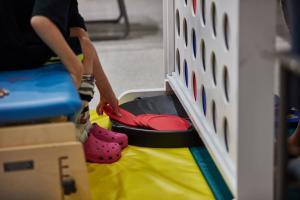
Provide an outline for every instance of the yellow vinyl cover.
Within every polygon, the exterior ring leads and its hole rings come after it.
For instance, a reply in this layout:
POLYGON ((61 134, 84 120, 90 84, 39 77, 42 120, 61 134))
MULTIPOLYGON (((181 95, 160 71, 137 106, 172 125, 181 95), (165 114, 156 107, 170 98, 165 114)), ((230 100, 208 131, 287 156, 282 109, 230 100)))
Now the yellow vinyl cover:
MULTIPOLYGON (((122 157, 118 162, 111 164, 88 164, 88 169, 92 196, 94 200, 208 200, 215 199, 210 189, 192 156, 188 148, 157 149, 153 148, 146 148, 130 146, 122 151, 122 157)), ((91 111, 91 120, 105 128, 109 128, 111 124, 107 116, 97 116, 96 112, 91 111)))

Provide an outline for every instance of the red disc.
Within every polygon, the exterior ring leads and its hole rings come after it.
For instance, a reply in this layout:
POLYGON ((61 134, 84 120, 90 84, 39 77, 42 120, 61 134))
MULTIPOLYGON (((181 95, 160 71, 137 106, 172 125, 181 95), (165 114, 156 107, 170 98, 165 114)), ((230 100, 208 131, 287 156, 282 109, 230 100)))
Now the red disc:
POLYGON ((191 125, 190 122, 183 118, 176 115, 164 114, 160 114, 162 115, 155 115, 158 116, 162 116, 168 118, 178 118, 176 119, 181 120, 182 124, 183 122, 184 124, 188 129, 191 125))
POLYGON ((148 120, 148 126, 155 130, 172 131, 183 131, 188 129, 190 125, 186 120, 177 116, 173 115, 160 115, 158 116, 154 116, 149 119, 148 120))
POLYGON ((144 127, 144 124, 142 122, 143 117, 147 115, 148 114, 140 114, 142 115, 137 115, 135 119, 135 123, 139 126, 142 127, 144 127))
POLYGON ((150 128, 148 125, 148 121, 151 117, 155 116, 159 116, 161 115, 153 114, 143 114, 136 116, 135 123, 136 121, 136 124, 144 128, 150 128))
POLYGON ((103 109, 104 109, 105 113, 112 119, 117 121, 123 124, 131 126, 137 126, 137 123, 136 125, 135 120, 136 116, 129 112, 119 107, 119 111, 121 115, 121 116, 116 115, 113 111, 112 107, 109 105, 105 105, 103 109))
POLYGON ((196 14, 197 2, 197 0, 193 0, 193 6, 194 14, 196 14))

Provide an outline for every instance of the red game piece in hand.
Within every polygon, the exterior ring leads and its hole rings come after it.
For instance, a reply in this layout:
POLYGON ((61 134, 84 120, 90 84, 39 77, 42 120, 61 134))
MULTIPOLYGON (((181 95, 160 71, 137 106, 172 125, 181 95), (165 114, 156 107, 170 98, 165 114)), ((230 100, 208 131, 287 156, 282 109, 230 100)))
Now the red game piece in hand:
POLYGON ((135 121, 136 116, 129 112, 119 107, 119 112, 121 115, 122 116, 118 116, 115 112, 114 114, 113 108, 109 105, 105 105, 103 109, 106 114, 112 119, 126 125, 133 126, 133 127, 137 126, 136 122, 135 121))

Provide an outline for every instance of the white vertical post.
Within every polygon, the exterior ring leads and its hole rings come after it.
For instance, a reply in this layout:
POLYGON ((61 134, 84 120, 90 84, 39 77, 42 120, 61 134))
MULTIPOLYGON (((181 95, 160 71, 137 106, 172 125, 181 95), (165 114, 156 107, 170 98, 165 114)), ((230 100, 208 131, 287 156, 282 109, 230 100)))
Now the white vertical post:
POLYGON ((267 55, 274 51, 275 45, 276 0, 233 0, 229 1, 219 0, 197 0, 195 5, 192 0, 164 0, 164 29, 165 59, 167 80, 189 115, 194 125, 228 185, 235 197, 242 200, 263 199, 273 199, 274 129, 274 60, 270 59, 267 55))
POLYGON ((276 0, 241 0, 239 10, 240 14, 239 21, 239 58, 238 62, 239 68, 239 96, 238 117, 239 121, 238 126, 238 161, 237 165, 238 191, 238 195, 239 199, 268 199, 273 199, 274 175, 274 123, 274 77, 275 61, 267 56, 268 53, 275 52, 275 26, 276 18, 275 14, 276 8, 276 0))

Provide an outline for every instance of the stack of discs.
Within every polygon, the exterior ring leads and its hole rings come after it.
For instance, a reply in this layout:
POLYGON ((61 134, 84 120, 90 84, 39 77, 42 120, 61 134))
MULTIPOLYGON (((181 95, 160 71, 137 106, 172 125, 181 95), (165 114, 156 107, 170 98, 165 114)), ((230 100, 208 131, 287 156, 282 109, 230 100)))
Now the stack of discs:
POLYGON ((104 110, 108 116, 110 116, 112 119, 117 121, 123 124, 128 125, 134 127, 140 127, 144 128, 149 129, 164 131, 184 131, 189 129, 190 125, 190 123, 186 120, 185 119, 175 115, 155 114, 146 114, 138 115, 136 116, 129 112, 121 108, 119 108, 119 113, 120 111, 121 116, 114 114, 112 109, 110 106, 106 106, 105 105, 104 110))
POLYGON ((137 125, 141 127, 155 130, 168 131, 182 131, 187 130, 190 126, 189 122, 186 120, 182 118, 175 115, 167 115, 149 114, 144 114, 136 116, 135 121, 137 125))

